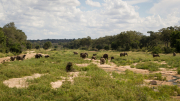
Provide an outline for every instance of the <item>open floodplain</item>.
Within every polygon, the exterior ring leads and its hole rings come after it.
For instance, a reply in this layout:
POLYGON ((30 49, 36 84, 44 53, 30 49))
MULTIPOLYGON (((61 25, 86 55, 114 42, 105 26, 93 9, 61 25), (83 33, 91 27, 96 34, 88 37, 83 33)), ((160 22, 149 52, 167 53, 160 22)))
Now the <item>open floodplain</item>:
MULTIPOLYGON (((173 54, 160 54, 159 53, 160 57, 153 57, 151 53, 145 52, 126 52, 128 55, 120 57, 121 52, 115 51, 94 51, 72 50, 61 50, 57 51, 45 50, 41 49, 39 50, 33 50, 25 52, 26 56, 25 60, 21 61, 8 61, 0 64, 0 100, 3 101, 11 101, 9 100, 18 101, 47 100, 70 101, 82 100, 103 101, 179 101, 180 95, 180 54, 176 54, 174 57, 173 54), (66 66, 68 62, 73 62, 73 72, 66 72, 66 66), (47 54, 51 57, 48 58, 43 57, 37 59, 33 57, 36 53, 47 54), (104 54, 108 54, 108 60, 106 60, 105 64, 100 64, 100 59, 104 54), (88 57, 84 59, 80 57, 80 52, 84 52, 88 53, 88 57), (96 54, 96 60, 91 60, 92 54, 96 54), (74 54, 73 52, 78 52, 78 54, 74 54), (114 59, 110 60, 113 55, 114 59)), ((0 60, 7 59, 11 57, 2 57, 0 60)))

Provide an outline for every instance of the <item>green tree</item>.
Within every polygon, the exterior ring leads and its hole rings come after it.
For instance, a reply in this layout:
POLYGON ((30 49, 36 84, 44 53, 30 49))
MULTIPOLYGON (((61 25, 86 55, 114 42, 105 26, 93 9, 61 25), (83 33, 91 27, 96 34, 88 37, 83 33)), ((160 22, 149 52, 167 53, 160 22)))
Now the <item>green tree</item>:
POLYGON ((45 42, 43 46, 43 49, 49 49, 52 45, 53 44, 49 41, 47 42, 45 42))
POLYGON ((54 48, 58 48, 57 44, 55 47, 54 45, 54 48))
POLYGON ((175 31, 171 33, 170 38, 171 47, 177 48, 176 49, 176 51, 180 52, 180 31, 175 31))
POLYGON ((149 41, 147 42, 149 42, 148 45, 148 50, 151 50, 160 43, 161 43, 160 37, 161 33, 159 32, 148 31, 147 33, 150 33, 149 41))
POLYGON ((109 50, 109 46, 107 44, 104 48, 105 50, 109 50))
POLYGON ((130 49, 130 47, 134 48, 138 48, 140 46, 139 42, 140 44, 141 37, 144 35, 142 33, 135 31, 124 31, 126 32, 122 32, 116 36, 116 41, 118 45, 119 46, 123 48, 126 48, 127 46, 127 49, 130 49))
POLYGON ((12 44, 11 43, 10 50, 13 54, 18 54, 22 53, 22 48, 20 44, 12 44))
POLYGON ((80 39, 80 45, 83 47, 87 46, 89 49, 89 47, 91 44, 91 37, 89 36, 86 37, 88 38, 84 38, 80 39))
POLYGON ((36 45, 35 48, 38 49, 40 48, 40 45, 36 45))
POLYGON ((163 28, 158 31, 162 33, 161 34, 160 36, 162 37, 160 37, 163 42, 164 42, 166 47, 168 47, 168 43, 170 42, 170 37, 171 33, 175 30, 174 29, 173 27, 169 27, 167 28, 163 28))
POLYGON ((27 49, 31 49, 32 47, 32 43, 29 41, 27 41, 26 46, 27 49))
POLYGON ((180 39, 176 39, 176 49, 179 53, 180 51, 180 39))
POLYGON ((2 28, 0 28, 0 52, 3 52, 3 54, 6 50, 6 35, 5 37, 3 30, 2 32, 2 28))
POLYGON ((116 50, 118 48, 118 44, 117 46, 116 42, 112 42, 111 44, 111 48, 114 50, 116 50))
POLYGON ((147 36, 143 35, 140 41, 140 48, 144 47, 148 48, 149 44, 150 46, 150 40, 151 42, 150 37, 151 36, 147 36))
POLYGON ((6 44, 7 50, 9 50, 13 52, 22 52, 22 50, 26 49, 26 41, 27 37, 23 31, 19 29, 16 28, 14 22, 11 22, 5 25, 4 26, 2 30, 3 30, 4 34, 7 38, 6 39, 6 44), (22 49, 17 51, 17 46, 19 49, 22 49))
POLYGON ((96 48, 99 50, 103 48, 101 45, 97 45, 96 48))

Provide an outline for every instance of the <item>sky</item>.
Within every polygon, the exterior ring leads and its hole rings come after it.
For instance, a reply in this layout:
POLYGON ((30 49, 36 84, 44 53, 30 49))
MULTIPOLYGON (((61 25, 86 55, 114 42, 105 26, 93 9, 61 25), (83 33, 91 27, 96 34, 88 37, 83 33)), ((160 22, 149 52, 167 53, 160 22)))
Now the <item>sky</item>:
POLYGON ((170 26, 180 26, 180 0, 0 0, 0 27, 2 27, 10 22, 14 22, 17 29, 21 29, 27 36, 27 40, 42 39, 73 39, 84 38, 89 36, 93 39, 106 36, 116 35, 124 31, 137 31, 142 33, 145 35, 149 35, 146 31, 151 31, 158 32, 158 30, 162 28, 166 28, 170 26))

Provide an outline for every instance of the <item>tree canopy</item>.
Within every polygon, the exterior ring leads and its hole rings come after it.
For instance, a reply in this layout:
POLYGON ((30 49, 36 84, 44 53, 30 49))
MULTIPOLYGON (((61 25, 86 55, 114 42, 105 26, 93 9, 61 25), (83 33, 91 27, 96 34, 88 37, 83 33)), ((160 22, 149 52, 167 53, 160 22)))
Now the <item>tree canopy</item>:
MULTIPOLYGON (((2 27, 0 32, 1 34, 0 39, 5 41, 3 41, 3 44, 7 44, 5 45, 2 46, 5 48, 2 48, 6 50, 7 53, 9 51, 13 53, 21 53, 25 48, 26 50, 26 43, 27 37, 23 31, 19 29, 17 29, 14 23, 15 22, 11 22, 3 26, 3 29, 2 27)), ((1 42, 1 47, 2 45, 2 44, 1 42)))

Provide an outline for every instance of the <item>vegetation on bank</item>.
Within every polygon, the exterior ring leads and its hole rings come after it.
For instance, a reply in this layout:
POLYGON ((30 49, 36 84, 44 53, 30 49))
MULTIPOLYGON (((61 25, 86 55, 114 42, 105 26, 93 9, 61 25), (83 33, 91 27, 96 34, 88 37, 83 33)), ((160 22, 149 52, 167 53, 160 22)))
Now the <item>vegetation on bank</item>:
MULTIPOLYGON (((110 100, 114 101, 118 100, 127 101, 150 101, 154 100, 161 101, 170 101, 174 100, 170 97, 173 96, 180 95, 180 88, 176 86, 170 86, 164 85, 166 86, 153 87, 153 88, 145 86, 141 86, 145 79, 152 79, 155 77, 159 80, 165 80, 160 73, 147 75, 133 73, 132 71, 126 70, 125 73, 119 74, 115 72, 110 73, 103 70, 97 67, 97 65, 91 64, 91 61, 85 60, 80 58, 79 54, 77 55, 73 54, 74 51, 77 51, 79 53, 84 52, 88 52, 81 50, 68 50, 48 51, 41 49, 39 50, 34 50, 38 53, 48 54, 51 56, 48 58, 44 58, 36 59, 34 58, 21 61, 7 62, 3 64, 0 64, 0 100, 24 100, 28 101, 33 100, 60 100, 64 101, 69 100, 110 100), (2 81, 14 78, 18 78, 20 77, 33 75, 34 73, 47 74, 41 77, 31 80, 27 80, 30 87, 17 89, 18 88, 10 88, 4 85, 2 81), (67 62, 73 62, 73 68, 82 75, 78 77, 74 78, 74 84, 68 81, 64 82, 62 86, 56 89, 52 89, 50 83, 62 79, 61 76, 66 77, 68 74, 65 69, 67 62), (79 67, 74 64, 78 64, 87 63, 91 65, 84 67, 79 67), (110 75, 112 75, 114 79, 112 79, 110 75), (155 88, 158 91, 154 91, 155 88)), ((141 64, 141 61, 146 60, 153 62, 154 61, 165 61, 171 66, 175 66, 176 62, 171 63, 167 61, 172 61, 177 58, 172 56, 172 54, 162 55, 160 53, 161 58, 152 58, 151 54, 140 52, 128 52, 128 56, 124 57, 119 57, 119 52, 115 51, 103 51, 99 52, 89 51, 88 50, 89 58, 96 52, 98 61, 102 55, 106 53, 110 56, 114 56, 116 58, 112 61, 115 62, 120 59, 126 59, 128 60, 123 64, 129 64, 134 62, 127 61, 132 60, 141 64), (143 56, 146 55, 146 58, 143 56), (170 57, 171 55, 172 59, 170 57)))

